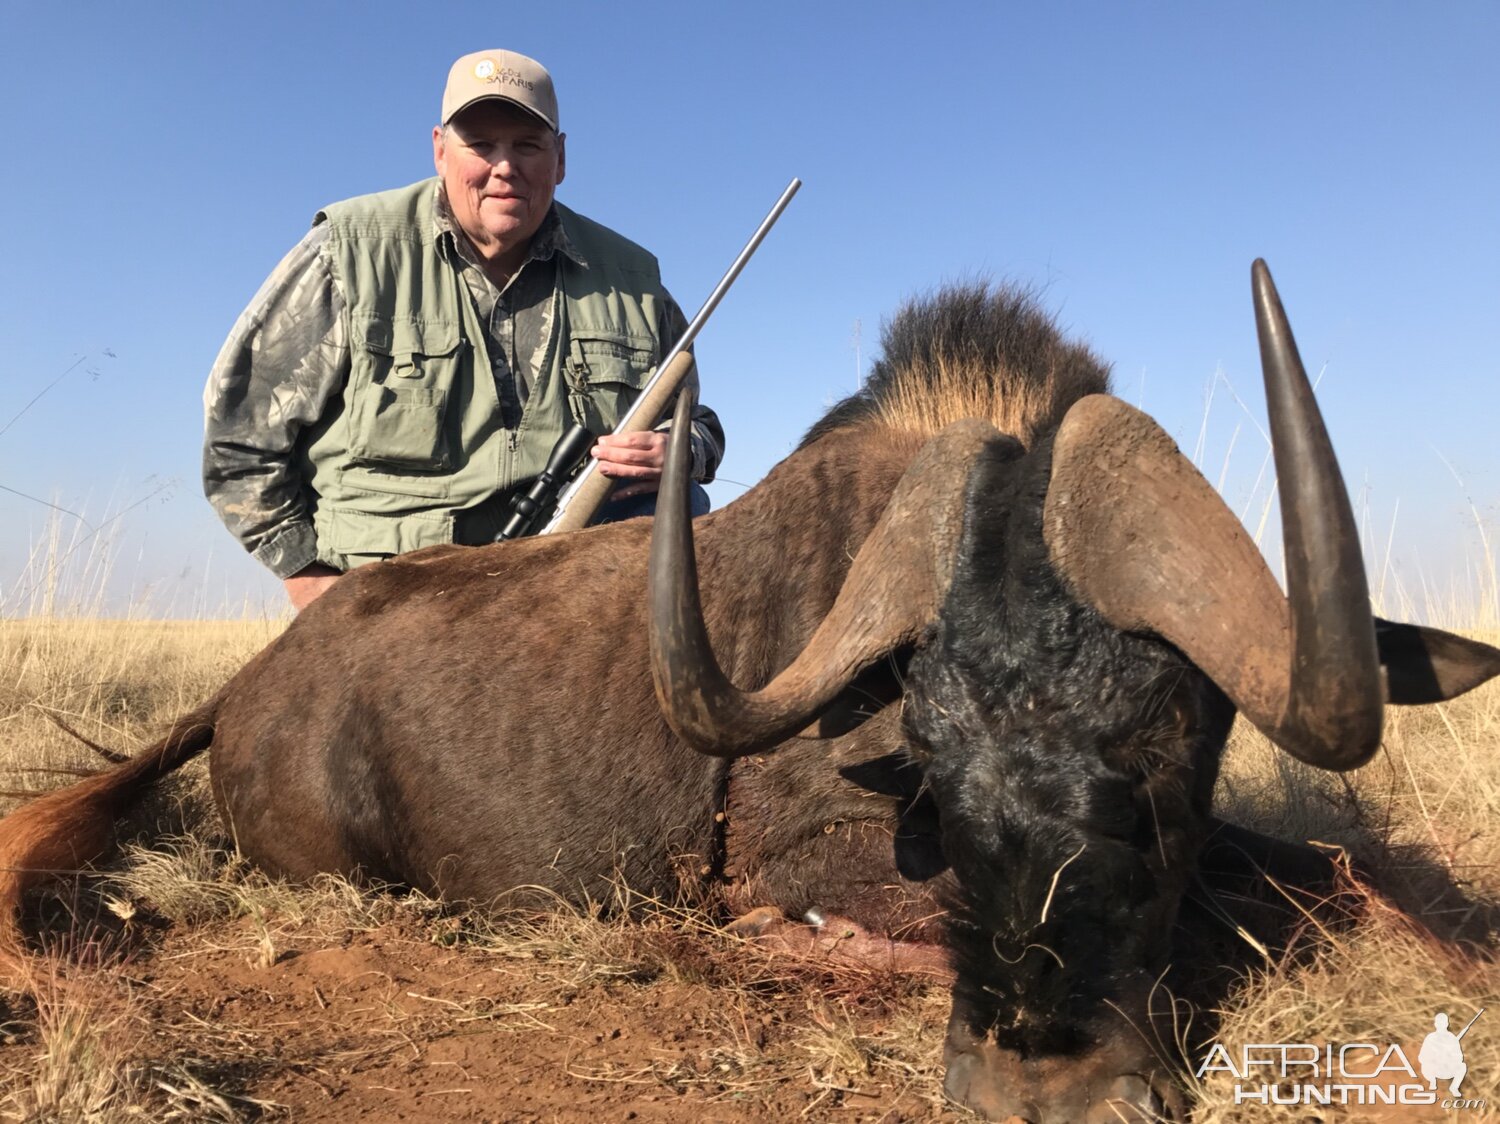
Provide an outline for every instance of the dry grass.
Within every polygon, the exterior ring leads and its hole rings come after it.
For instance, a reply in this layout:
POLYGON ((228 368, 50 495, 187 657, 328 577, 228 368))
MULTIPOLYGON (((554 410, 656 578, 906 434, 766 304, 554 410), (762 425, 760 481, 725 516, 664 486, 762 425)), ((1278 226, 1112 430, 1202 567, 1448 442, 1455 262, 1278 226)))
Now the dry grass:
MULTIPOLYGON (((1437 1010, 1448 1011, 1457 1029, 1486 1004, 1494 1013, 1500 993, 1500 715, 1500 684, 1492 683, 1450 704, 1421 708, 1389 708, 1383 750, 1371 764, 1350 775, 1326 774, 1289 759, 1255 731, 1237 726, 1217 797, 1225 817, 1285 838, 1313 839, 1338 846, 1367 869, 1381 893, 1367 893, 1353 930, 1312 931, 1312 956, 1264 965, 1225 1008, 1218 1038, 1226 1044, 1296 1042, 1400 1043, 1412 1063, 1437 1010)), ((1489 1099, 1487 1109, 1462 1111, 1464 1121, 1500 1120, 1494 1092, 1500 1073, 1500 1026, 1486 1024, 1487 1014, 1463 1041, 1469 1072, 1464 1095, 1489 1099)), ((1308 1120, 1308 1108, 1233 1105, 1232 1078, 1219 1074, 1200 1090, 1199 1122, 1308 1120)), ((1468 633, 1490 643, 1500 643, 1500 633, 1468 633)))
MULTIPOLYGON (((59 718, 91 740, 128 751, 157 735, 176 716, 212 693, 284 627, 284 622, 261 620, 221 622, 40 618, 0 619, 0 788, 8 791, 45 789, 70 780, 70 774, 99 768, 100 759, 52 721, 59 718)), ((213 828, 204 782, 206 763, 196 762, 163 788, 136 819, 149 834, 213 828)))
POLYGON ((28 991, 35 1008, 25 1025, 7 1024, 13 1038, 18 1030, 30 1044, 28 1064, 3 1073, 0 1119, 34 1122, 72 1122, 100 1124, 143 1120, 217 1122, 228 1124, 275 1107, 269 1102, 217 1092, 196 1070, 202 1061, 188 1048, 169 1058, 155 1057, 150 1047, 154 1030, 137 994, 112 972, 74 967, 73 977, 65 982, 56 975, 56 964, 42 959, 34 964, 38 976, 28 991))
MULTIPOLYGON (((854 1104, 903 1102, 905 1120, 942 1116, 940 1052, 947 997, 888 977, 768 958, 714 928, 707 917, 657 904, 636 921, 527 898, 496 914, 458 914, 424 898, 375 894, 334 878, 297 888, 267 878, 232 855, 211 818, 202 769, 192 771, 141 814, 120 862, 60 903, 78 916, 64 960, 66 984, 43 984, 34 1000, 0 994, 1 1117, 14 1120, 239 1119, 277 1115, 258 1083, 282 1069, 317 1083, 345 1067, 399 1056, 406 1043, 468 1033, 475 1027, 518 1036, 551 1034, 559 1011, 658 991, 711 997, 703 1031, 716 1044, 639 1064, 574 1060, 566 1075, 590 1088, 611 1085, 703 1097, 715 1104, 759 1103, 792 1085, 804 1090, 804 1116, 827 1119, 854 1104), (254 972, 379 931, 384 939, 450 949, 525 986, 509 998, 440 991, 393 992, 380 1022, 358 1043, 289 1060, 269 1050, 258 1027, 201 1014, 180 1015, 118 963, 119 947, 148 958, 170 925, 172 956, 217 956, 254 972), (84 929, 100 912, 113 917, 117 932, 102 944, 84 929)), ((1371 897, 1355 929, 1312 934, 1297 959, 1263 963, 1221 1011, 1221 1042, 1402 1040, 1411 1054, 1439 1008, 1463 1020, 1488 1001, 1500 1012, 1500 931, 1500 687, 1492 685, 1447 706, 1391 712, 1385 749, 1371 765, 1348 778, 1322 774, 1294 763, 1250 730, 1235 731, 1220 788, 1221 809, 1234 820, 1287 838, 1314 838, 1342 847, 1377 874, 1386 897, 1371 897)), ((106 745, 130 749, 209 692, 278 631, 278 622, 123 622, 55 619, 0 621, 0 788, 46 787, 69 778, 36 768, 93 768, 97 759, 47 720, 51 712, 106 745)), ((1214 1078, 1200 1088, 1199 1122, 1301 1120, 1297 1110, 1234 1107, 1227 1083, 1214 1078)), ((1485 1017, 1465 1041, 1473 1089, 1482 1096, 1500 1073, 1500 1024, 1485 1017)))

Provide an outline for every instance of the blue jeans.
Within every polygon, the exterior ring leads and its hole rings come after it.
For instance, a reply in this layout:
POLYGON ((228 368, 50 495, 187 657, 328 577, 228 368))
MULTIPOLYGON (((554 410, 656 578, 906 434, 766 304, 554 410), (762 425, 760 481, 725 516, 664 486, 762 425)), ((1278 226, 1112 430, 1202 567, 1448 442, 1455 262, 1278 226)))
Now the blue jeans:
MULTIPOLYGON (((654 515, 658 496, 655 491, 619 500, 612 500, 603 505, 592 521, 591 525, 614 522, 644 516, 654 515)), ((696 518, 708 513, 711 507, 711 502, 706 490, 699 484, 693 481, 690 485, 690 508, 692 517, 696 518)))

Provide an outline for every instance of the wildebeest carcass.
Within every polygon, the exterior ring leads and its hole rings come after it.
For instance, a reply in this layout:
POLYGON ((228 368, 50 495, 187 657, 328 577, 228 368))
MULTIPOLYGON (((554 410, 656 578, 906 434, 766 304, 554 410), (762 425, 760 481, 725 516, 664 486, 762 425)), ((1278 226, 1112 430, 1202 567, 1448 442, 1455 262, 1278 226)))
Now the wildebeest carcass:
POLYGON ((675 444, 657 521, 638 521, 483 549, 434 547, 344 577, 211 699, 129 763, 29 804, 0 825, 0 909, 11 919, 28 884, 103 853, 110 820, 157 778, 211 745, 215 797, 238 847, 262 867, 296 878, 345 871, 474 902, 536 884, 575 898, 607 896, 617 880, 652 896, 845 916, 877 934, 943 943, 955 970, 947 1091, 990 1116, 1074 1122, 1181 1112, 1181 1096, 1141 1025, 1185 885, 1207 836, 1218 760, 1236 708, 1300 760, 1340 770, 1365 762, 1379 744, 1382 705, 1447 699, 1500 672, 1500 651, 1440 632, 1372 620, 1347 497, 1269 276, 1257 265, 1257 301, 1286 527, 1289 599, 1227 508, 1154 423, 1107 393, 1107 371, 1086 349, 1068 344, 1024 295, 972 285, 912 304, 893 321, 867 386, 831 411, 763 482, 727 508, 688 525, 682 443, 675 444))

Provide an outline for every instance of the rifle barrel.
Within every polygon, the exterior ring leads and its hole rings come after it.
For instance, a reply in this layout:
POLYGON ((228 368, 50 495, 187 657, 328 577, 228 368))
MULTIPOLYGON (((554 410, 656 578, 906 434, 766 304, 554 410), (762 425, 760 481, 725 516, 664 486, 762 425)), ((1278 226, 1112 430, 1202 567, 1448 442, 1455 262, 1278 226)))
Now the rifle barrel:
MULTIPOLYGON (((689 324, 685 332, 658 364, 656 371, 621 417, 613 432, 622 433, 654 426, 655 418, 644 425, 633 425, 636 414, 647 400, 652 389, 678 356, 690 345, 802 184, 800 178, 794 177, 689 324)), ((539 534, 550 534, 564 523, 565 514, 570 504, 598 469, 598 462, 590 459, 558 497, 553 516, 539 534)))
MULTIPOLYGON (((683 335, 658 365, 658 370, 665 370, 675 357, 690 345, 801 186, 803 181, 794 177, 689 324, 683 335)), ((640 394, 620 419, 619 427, 623 428, 631 419, 645 396, 640 394)))
POLYGON ((1456 1037, 1457 1039, 1461 1039, 1484 1012, 1488 1008, 1481 1008, 1456 1037))

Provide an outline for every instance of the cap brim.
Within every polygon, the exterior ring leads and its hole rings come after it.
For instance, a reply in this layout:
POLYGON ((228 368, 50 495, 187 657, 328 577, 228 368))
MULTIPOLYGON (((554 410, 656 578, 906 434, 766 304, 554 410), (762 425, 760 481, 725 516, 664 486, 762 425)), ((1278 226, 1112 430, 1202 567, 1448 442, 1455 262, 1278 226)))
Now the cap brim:
POLYGON ((556 133, 558 125, 531 106, 512 98, 499 94, 484 94, 468 100, 454 109, 441 124, 448 125, 459 115, 469 108, 482 102, 493 101, 504 102, 515 106, 543 123, 556 133))

